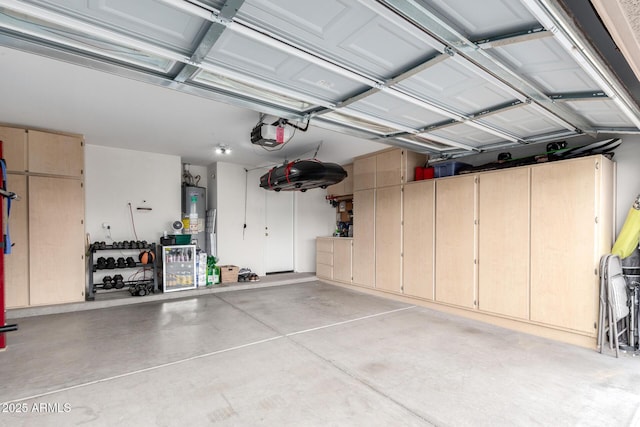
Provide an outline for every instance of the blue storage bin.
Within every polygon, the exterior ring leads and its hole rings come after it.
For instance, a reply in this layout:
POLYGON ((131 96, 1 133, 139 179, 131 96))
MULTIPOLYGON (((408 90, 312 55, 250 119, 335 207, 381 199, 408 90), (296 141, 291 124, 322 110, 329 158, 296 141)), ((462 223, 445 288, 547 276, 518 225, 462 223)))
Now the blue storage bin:
POLYGON ((437 178, 457 175, 462 168, 469 167, 472 165, 461 162, 455 161, 449 161, 437 164, 433 164, 434 170, 434 177, 437 178))

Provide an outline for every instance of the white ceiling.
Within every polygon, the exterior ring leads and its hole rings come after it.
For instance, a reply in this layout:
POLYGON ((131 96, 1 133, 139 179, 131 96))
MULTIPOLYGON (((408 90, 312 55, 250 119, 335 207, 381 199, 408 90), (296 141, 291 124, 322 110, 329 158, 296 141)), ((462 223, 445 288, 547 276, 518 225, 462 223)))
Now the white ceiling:
POLYGON ((235 152, 224 160, 251 165, 263 165, 312 156, 322 141, 318 159, 340 163, 389 144, 445 156, 455 156, 564 139, 584 135, 640 133, 640 112, 634 98, 558 0, 322 0, 149 0, 132 2, 123 0, 0 0, 0 57, 2 65, 0 122, 85 134, 86 143, 178 155, 190 164, 205 165, 217 160, 212 148, 219 143, 231 146, 235 152), (310 121, 308 132, 298 131, 280 153, 268 152, 250 143, 249 134, 260 118, 259 112, 287 119, 303 127, 310 121))

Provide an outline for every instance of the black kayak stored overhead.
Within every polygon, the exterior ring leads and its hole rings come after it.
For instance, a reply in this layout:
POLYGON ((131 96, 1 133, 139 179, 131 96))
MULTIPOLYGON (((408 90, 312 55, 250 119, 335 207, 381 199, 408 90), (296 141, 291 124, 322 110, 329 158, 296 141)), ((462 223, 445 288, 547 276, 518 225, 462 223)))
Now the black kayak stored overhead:
POLYGON ((317 160, 297 160, 271 169, 260 178, 260 186, 266 190, 281 191, 304 191, 314 188, 326 188, 329 186, 340 182, 347 177, 347 173, 340 165, 333 163, 324 163, 317 160))

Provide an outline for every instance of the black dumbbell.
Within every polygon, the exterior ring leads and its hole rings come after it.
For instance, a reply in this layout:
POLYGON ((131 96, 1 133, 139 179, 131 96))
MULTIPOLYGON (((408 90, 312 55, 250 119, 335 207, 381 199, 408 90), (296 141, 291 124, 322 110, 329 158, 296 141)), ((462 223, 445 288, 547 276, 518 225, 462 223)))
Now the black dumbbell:
POLYGON ((123 276, 119 274, 115 274, 113 278, 114 282, 114 285, 116 289, 121 289, 123 288, 125 284, 124 283, 123 276))
POLYGON ((97 269, 105 269, 107 263, 106 258, 102 257, 99 257, 97 260, 97 266, 96 264, 97 269))
POLYGON ((136 266, 136 262, 133 257, 127 257, 126 261, 127 267, 134 267, 136 266))
POLYGON ((116 261, 114 257, 108 257, 106 260, 106 268, 108 269, 112 269, 116 268, 116 261))
POLYGON ((125 258, 123 257, 119 257, 117 260, 117 268, 125 268, 126 266, 125 258))
POLYGON ((112 280, 111 276, 106 276, 102 279, 103 283, 103 288, 108 290, 112 288, 114 283, 113 282, 113 278, 112 280))

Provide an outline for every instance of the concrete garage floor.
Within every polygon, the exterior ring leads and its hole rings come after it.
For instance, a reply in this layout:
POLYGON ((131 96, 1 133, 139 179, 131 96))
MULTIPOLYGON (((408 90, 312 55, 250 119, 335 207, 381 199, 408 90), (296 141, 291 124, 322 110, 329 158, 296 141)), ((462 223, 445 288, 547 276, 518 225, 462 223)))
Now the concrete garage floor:
POLYGON ((501 425, 586 426, 638 425, 640 421, 640 360, 627 355, 620 358, 511 331, 423 308, 316 282, 205 295, 94 310, 17 319, 20 331, 8 334, 9 347, 0 357, 0 425, 122 425, 197 426, 201 425, 336 426, 497 426, 501 425))

